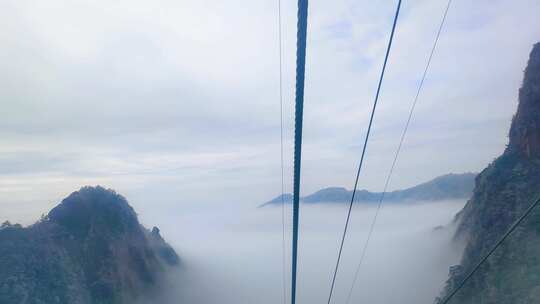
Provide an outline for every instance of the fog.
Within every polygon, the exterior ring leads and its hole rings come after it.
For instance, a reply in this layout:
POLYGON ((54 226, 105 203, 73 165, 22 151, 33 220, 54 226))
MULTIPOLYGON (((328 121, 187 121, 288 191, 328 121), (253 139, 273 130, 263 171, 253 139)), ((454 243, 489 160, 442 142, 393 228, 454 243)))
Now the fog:
MULTIPOLYGON (((197 204, 163 208, 152 208, 148 205, 140 211, 141 219, 147 226, 158 225, 164 238, 176 248, 183 261, 183 267, 171 275, 174 279, 165 287, 167 291, 158 302, 167 303, 283 303, 282 260, 282 240, 281 207, 256 208, 256 204, 228 204, 197 204)), ((464 201, 447 201, 383 206, 353 293, 351 303, 389 304, 400 303, 431 304, 446 280, 449 266, 458 263, 462 248, 451 241, 453 232, 452 218, 464 205, 464 201)), ((297 303, 326 303, 341 232, 346 214, 346 206, 339 204, 302 205, 300 217, 298 282, 297 303)), ((354 210, 334 293, 335 303, 345 303, 368 229, 375 211, 373 206, 357 205, 354 210)), ((290 262, 291 208, 286 206, 287 300, 290 293, 290 262)))

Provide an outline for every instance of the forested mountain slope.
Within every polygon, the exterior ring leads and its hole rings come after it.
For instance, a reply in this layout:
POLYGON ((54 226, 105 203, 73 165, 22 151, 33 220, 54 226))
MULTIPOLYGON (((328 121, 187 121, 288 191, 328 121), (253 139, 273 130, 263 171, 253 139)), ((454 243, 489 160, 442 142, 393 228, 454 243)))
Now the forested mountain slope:
POLYGON ((139 223, 136 213, 124 198, 113 191, 99 187, 85 187, 67 197, 45 217, 35 224, 25 228, 5 222, 0 229, 0 303, 23 303, 30 304, 39 303, 102 304, 131 303, 140 296, 156 289, 167 268, 179 265, 179 258, 174 250, 160 236, 158 228, 154 227, 151 231, 147 230, 139 223))
MULTIPOLYGON (((443 298, 461 282, 465 276, 483 255, 487 253, 515 220, 519 217, 540 194, 540 42, 533 47, 524 76, 522 87, 519 91, 519 105, 512 122, 509 134, 509 143, 504 153, 477 176, 473 196, 456 218, 458 225, 456 239, 465 241, 466 245, 461 264, 452 268, 447 285, 441 296, 443 298)), ((462 304, 511 304, 540 303, 540 210, 537 209, 527 218, 472 277, 451 302, 462 304)))

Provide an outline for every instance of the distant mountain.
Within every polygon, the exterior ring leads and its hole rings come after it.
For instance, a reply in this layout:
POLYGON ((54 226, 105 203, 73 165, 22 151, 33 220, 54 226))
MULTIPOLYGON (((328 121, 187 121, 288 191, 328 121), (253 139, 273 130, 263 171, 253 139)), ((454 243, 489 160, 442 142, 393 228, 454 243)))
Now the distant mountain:
MULTIPOLYGON (((456 240, 465 241, 466 246, 460 264, 450 268, 450 276, 440 297, 436 302, 439 303, 462 282, 464 278, 479 261, 495 244, 513 223, 530 205, 540 194, 540 42, 533 47, 524 76, 523 84, 519 92, 519 103, 517 112, 512 121, 509 134, 509 143, 504 153, 478 175, 473 195, 456 218, 457 227, 456 240)), ((540 208, 536 208, 478 270, 449 303, 472 304, 540 303, 540 208)))
POLYGON ((261 206, 270 205, 274 205, 284 203, 288 203, 292 202, 293 198, 292 194, 286 193, 287 194, 280 195, 270 201, 267 202, 261 205, 261 206))
POLYGON ((173 248, 166 243, 160 235, 158 228, 154 227, 151 231, 146 229, 139 223, 136 213, 124 198, 113 191, 99 187, 85 187, 70 195, 38 222, 26 228, 6 222, 0 226, 0 303, 39 303, 116 304, 131 303, 139 297, 156 289, 166 270, 179 265, 180 260, 173 248))
MULTIPOLYGON (((449 174, 438 177, 432 180, 410 188, 388 192, 385 195, 384 201, 394 202, 415 201, 436 201, 452 199, 466 199, 471 196, 474 185, 475 173, 465 173, 461 174, 449 174)), ((340 203, 349 202, 353 192, 342 187, 328 187, 307 196, 301 198, 302 203, 340 203)), ((355 197, 355 201, 362 202, 377 202, 380 198, 382 193, 378 192, 372 192, 365 190, 357 190, 355 197)), ((283 197, 281 195, 266 203, 260 206, 278 205, 284 202, 289 204, 292 200, 292 194, 284 194, 283 197)))

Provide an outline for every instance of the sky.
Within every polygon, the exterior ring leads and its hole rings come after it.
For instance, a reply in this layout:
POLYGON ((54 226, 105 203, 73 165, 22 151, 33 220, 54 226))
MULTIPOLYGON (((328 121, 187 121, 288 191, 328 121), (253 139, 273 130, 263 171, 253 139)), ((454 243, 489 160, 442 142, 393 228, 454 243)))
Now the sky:
MULTIPOLYGON (((8 218, 23 222, 49 210, 64 197, 84 185, 103 185, 124 194, 135 207, 158 202, 178 207, 187 202, 223 203, 248 202, 258 205, 281 193, 278 19, 277 1, 203 0, 164 1, 1 0, 0 11, 0 221, 8 218)), ((534 0, 504 1, 472 1, 454 0, 389 188, 405 188, 446 173, 479 172, 505 149, 509 125, 517 104, 517 94, 530 49, 540 38, 540 2, 534 0)), ((396 3, 392 1, 312 0, 309 5, 302 177, 302 193, 310 193, 327 186, 352 187, 396 3)), ((381 190, 447 1, 404 1, 359 185, 360 189, 381 190)), ((296 16, 296 1, 282 1, 283 49, 283 106, 286 192, 291 190, 296 16)))

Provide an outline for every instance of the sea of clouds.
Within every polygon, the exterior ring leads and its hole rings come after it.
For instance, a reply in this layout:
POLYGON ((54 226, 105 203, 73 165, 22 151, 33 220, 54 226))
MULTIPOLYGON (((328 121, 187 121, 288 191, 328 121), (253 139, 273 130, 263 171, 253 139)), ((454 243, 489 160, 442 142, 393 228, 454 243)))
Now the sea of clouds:
MULTIPOLYGON (((151 300, 165 303, 190 303, 194 304, 225 303, 283 303, 283 297, 290 299, 290 261, 291 207, 285 206, 286 294, 283 293, 283 254, 282 208, 278 206, 258 208, 253 204, 216 204, 183 205, 177 208, 171 205, 168 209, 149 209, 140 213, 144 223, 159 224, 163 235, 177 250, 183 261, 182 269, 170 274, 172 278, 165 288, 166 292, 158 299, 151 300)), ((464 206, 464 201, 448 201, 444 202, 424 202, 400 205, 383 205, 373 235, 351 296, 351 303, 389 304, 402 303, 431 304, 440 291, 447 277, 449 266, 458 263, 463 248, 452 240, 454 229, 452 222, 454 215, 464 206)), ((298 280, 297 303, 326 303, 340 238, 346 214, 346 206, 342 204, 302 205, 300 219, 298 280)), ((372 205, 359 205, 354 208, 334 293, 335 303, 345 303, 376 208, 372 205)))

